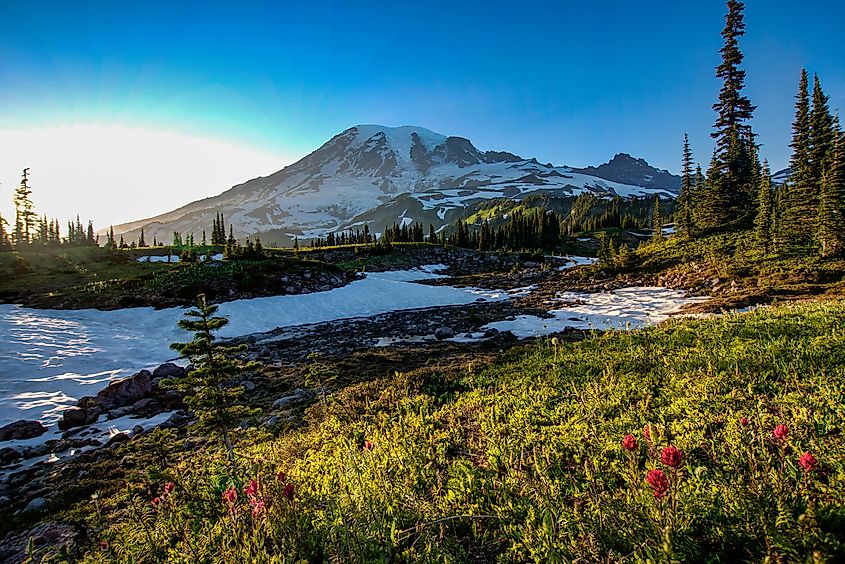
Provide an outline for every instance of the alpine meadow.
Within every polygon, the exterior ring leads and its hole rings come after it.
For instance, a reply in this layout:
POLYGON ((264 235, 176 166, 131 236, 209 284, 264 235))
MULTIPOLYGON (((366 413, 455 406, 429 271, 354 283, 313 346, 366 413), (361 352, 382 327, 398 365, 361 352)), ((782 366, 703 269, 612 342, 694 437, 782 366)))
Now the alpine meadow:
POLYGON ((845 133, 838 113, 845 99, 844 8, 835 2, 624 3, 590 6, 466 2, 455 5, 241 3, 116 6, 86 0, 74 6, 39 0, 0 6, 0 154, 0 563, 561 562, 845 562, 845 133), (463 129, 476 141, 415 125, 374 125, 425 121, 440 130, 463 129), (573 158, 581 167, 544 161, 573 158))

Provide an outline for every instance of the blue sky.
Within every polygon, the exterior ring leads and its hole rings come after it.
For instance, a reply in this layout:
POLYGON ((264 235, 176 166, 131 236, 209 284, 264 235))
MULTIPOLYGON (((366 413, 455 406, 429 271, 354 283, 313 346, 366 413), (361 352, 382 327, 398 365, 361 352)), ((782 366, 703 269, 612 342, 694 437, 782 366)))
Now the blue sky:
MULTIPOLYGON (((719 84, 714 77, 725 7, 722 1, 680 2, 439 2, 158 2, 56 2, 0 0, 0 129, 43 128, 59 125, 117 124, 221 139, 279 156, 279 167, 245 173, 244 178, 268 173, 315 148, 336 133, 354 124, 421 125, 441 133, 469 137, 480 149, 501 149, 559 164, 584 165, 604 162, 617 152, 627 152, 677 172, 682 134, 689 131, 697 159, 706 165, 712 146, 709 136, 719 84)), ((845 108, 845 43, 840 37, 845 8, 838 0, 808 0, 799 4, 780 0, 750 0, 746 9, 747 36, 742 40, 748 74, 747 93, 758 107, 754 122, 766 155, 775 168, 786 165, 793 99, 801 66, 819 73, 834 108, 845 108)))

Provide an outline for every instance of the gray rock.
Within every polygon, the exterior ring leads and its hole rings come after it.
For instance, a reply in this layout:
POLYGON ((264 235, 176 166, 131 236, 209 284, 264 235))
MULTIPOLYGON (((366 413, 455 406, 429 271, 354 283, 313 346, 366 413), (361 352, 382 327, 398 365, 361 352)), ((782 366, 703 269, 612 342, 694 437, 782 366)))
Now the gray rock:
POLYGON ((67 430, 74 427, 78 427, 88 425, 97 421, 102 411, 98 406, 87 408, 81 408, 77 407, 68 409, 63 413, 63 417, 58 423, 60 430, 67 430))
POLYGON ((133 406, 126 406, 118 408, 108 412, 107 417, 109 420, 118 418, 126 416, 132 414, 134 410, 133 406))
POLYGON ((22 457, 22 449, 18 448, 10 447, 4 447, 0 449, 0 465, 4 465, 14 461, 22 457))
POLYGON ((449 327, 444 326, 440 327, 434 331, 434 336, 439 340, 441 340, 454 337, 455 333, 453 329, 449 327))
POLYGON ((110 407, 119 407, 133 403, 143 398, 152 392, 152 376, 146 369, 128 378, 113 382, 103 390, 98 393, 97 398, 102 400, 104 404, 109 404, 110 407))
POLYGON ((275 409, 280 409, 292 403, 296 403, 305 400, 308 396, 308 392, 300 388, 296 388, 291 394, 281 397, 273 402, 272 407, 275 409))
POLYGON ((153 371, 153 378, 180 378, 185 376, 186 372, 185 368, 179 366, 173 363, 166 363, 161 365, 153 371))
POLYGON ((32 420, 20 420, 4 426, 0 428, 0 441, 4 441, 22 439, 27 439, 37 437, 48 431, 46 427, 38 421, 32 420))
POLYGON ((129 434, 122 432, 120 432, 115 434, 107 441, 106 446, 109 447, 114 447, 118 445, 129 441, 130 439, 129 434))
POLYGON ((31 500, 23 510, 24 513, 39 513, 44 511, 47 507, 47 503, 46 499, 42 497, 38 497, 31 500))
POLYGON ((135 425, 132 429, 132 435, 135 436, 142 434, 144 432, 144 428, 140 425, 135 425))
POLYGON ((241 384, 241 385, 245 390, 249 391, 253 391, 256 387, 255 383, 250 380, 244 380, 241 384))

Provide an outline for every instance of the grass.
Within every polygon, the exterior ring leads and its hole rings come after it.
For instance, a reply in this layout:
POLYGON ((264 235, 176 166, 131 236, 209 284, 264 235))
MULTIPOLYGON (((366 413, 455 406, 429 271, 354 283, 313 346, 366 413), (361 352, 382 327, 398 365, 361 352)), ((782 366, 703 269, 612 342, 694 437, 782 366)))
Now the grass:
POLYGON ((309 409, 306 425, 275 437, 265 432, 244 432, 240 441, 241 466, 231 478, 218 451, 210 447, 157 463, 140 440, 121 447, 128 463, 139 468, 126 490, 67 510, 64 516, 85 521, 91 543, 84 561, 219 561, 223 562, 422 561, 691 561, 841 561, 845 556, 845 372, 841 352, 845 344, 845 300, 832 300, 777 306, 752 313, 701 320, 675 320, 644 330, 598 334, 578 343, 547 342, 511 349, 485 365, 469 363, 457 370, 425 368, 347 387, 329 396, 327 412, 318 403, 309 409), (651 469, 661 469, 669 479, 668 492, 659 500, 645 480, 651 469), (677 469, 660 461, 662 449, 670 444, 682 450, 683 460, 677 469), (812 453, 819 465, 806 472, 797 462, 804 451, 812 453), (639 443, 633 451, 624 451, 620 442, 630 433, 639 443), (771 430, 785 424, 789 432, 785 441, 774 438, 771 430), (162 496, 166 481, 176 484, 172 493, 162 496), (234 502, 220 499, 228 491, 237 494, 234 502))
POLYGON ((285 284, 280 279, 284 275, 308 270, 335 274, 342 271, 336 266, 313 260, 301 259, 285 254, 274 254, 272 259, 253 261, 242 260, 192 264, 158 262, 142 263, 134 260, 142 254, 166 254, 166 250, 161 248, 142 251, 112 251, 97 247, 67 248, 61 247, 0 253, 0 300, 7 303, 20 303, 34 307, 112 309, 126 307, 146 306, 163 307, 192 304, 200 292, 217 301, 226 301, 232 295, 268 295, 282 292, 285 284))

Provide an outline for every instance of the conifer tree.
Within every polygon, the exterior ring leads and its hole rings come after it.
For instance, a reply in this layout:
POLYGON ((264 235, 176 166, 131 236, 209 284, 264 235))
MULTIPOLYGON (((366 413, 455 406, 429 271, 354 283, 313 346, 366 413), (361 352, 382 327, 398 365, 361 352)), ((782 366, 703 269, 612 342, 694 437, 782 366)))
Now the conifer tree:
POLYGON ((815 186, 820 188, 826 165, 828 156, 832 153, 835 143, 834 121, 828 105, 829 97, 823 92, 818 75, 814 75, 814 82, 812 98, 812 108, 810 116, 810 164, 810 176, 815 186))
POLYGON ((6 229, 8 226, 8 222, 0 214, 0 250, 7 249, 10 245, 10 243, 6 229))
POLYGON ((838 131, 838 123, 835 128, 837 140, 831 153, 826 159, 828 163, 823 176, 820 197, 818 238, 822 257, 841 256, 845 250, 845 134, 838 131))
POLYGON ((195 309, 185 312, 185 318, 178 321, 180 329, 193 332, 193 339, 185 343, 174 343, 170 346, 194 365, 195 369, 180 378, 165 380, 165 385, 185 392, 185 403, 197 414, 199 425, 220 432, 230 464, 235 467, 235 456, 229 430, 242 419, 255 415, 256 411, 243 405, 244 387, 236 384, 237 379, 260 368, 260 363, 242 361, 237 357, 246 350, 246 345, 227 346, 217 343, 214 334, 229 323, 225 317, 214 316, 219 307, 207 303, 205 295, 199 294, 195 309))
POLYGON ((762 173, 759 184, 758 209, 757 215, 755 219, 755 227, 757 243, 765 253, 769 253, 772 243, 773 205, 773 199, 771 177, 768 162, 764 161, 762 173))
POLYGON ((116 244, 113 226, 110 226, 109 231, 107 235, 107 245, 111 250, 115 249, 117 245, 116 244))
POLYGON ((744 4, 736 0, 727 0, 728 11, 725 27, 722 32, 724 44, 721 50, 722 61, 716 70, 716 76, 723 81, 718 102, 712 107, 718 113, 712 136, 716 141, 716 146, 708 175, 708 197, 710 201, 703 214, 704 228, 715 229, 734 222, 745 224, 751 221, 754 213, 753 204, 757 187, 753 185, 753 153, 754 135, 748 122, 751 118, 755 109, 748 98, 742 94, 745 80, 745 72, 740 66, 744 58, 737 40, 746 33, 743 14, 744 4))
MULTIPOLYGON (((94 245, 96 240, 95 239, 95 235, 94 231, 93 222, 89 220, 87 227, 86 240, 86 244, 90 245, 94 245)), ((142 233, 143 236, 143 230, 142 233)))
POLYGON ((662 217, 661 213, 660 200, 658 195, 655 195, 652 213, 652 229, 653 233, 652 237, 655 239, 663 239, 662 226, 662 217))
POLYGON ((678 234, 683 237, 688 237, 692 236, 693 230, 693 203, 695 200, 694 188, 693 165, 692 154, 689 143, 688 134, 684 133, 681 187, 677 200, 678 206, 675 223, 678 234))
POLYGON ((429 243, 434 244, 438 243, 437 242, 437 235, 434 227, 433 224, 429 224, 429 243))
POLYGON ((21 183, 14 193, 13 201, 16 213, 14 233, 14 241, 17 246, 25 243, 29 243, 31 239, 31 235, 37 216, 33 209, 33 204, 31 198, 32 193, 28 184, 29 168, 23 169, 21 183))
POLYGON ((139 237, 138 246, 142 248, 147 247, 146 240, 145 242, 144 230, 145 229, 141 228, 139 237))

